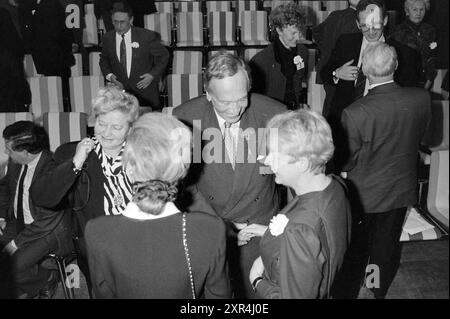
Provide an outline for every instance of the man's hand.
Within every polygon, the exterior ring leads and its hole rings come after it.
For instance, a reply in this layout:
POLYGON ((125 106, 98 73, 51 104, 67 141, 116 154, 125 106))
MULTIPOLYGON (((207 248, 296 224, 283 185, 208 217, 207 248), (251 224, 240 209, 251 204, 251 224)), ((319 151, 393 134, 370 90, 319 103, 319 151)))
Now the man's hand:
POLYGON ((260 258, 259 256, 254 262, 251 269, 249 273, 249 277, 250 283, 254 283, 252 282, 258 277, 263 275, 264 269, 264 267, 261 256, 260 258))
POLYGON ((123 84, 119 81, 118 81, 116 76, 113 73, 110 77, 110 82, 114 84, 118 89, 123 90, 124 88, 123 84))
POLYGON ((0 235, 3 235, 3 231, 6 227, 6 223, 7 224, 5 220, 6 219, 1 218, 0 221, 0 235))
POLYGON ((262 237, 267 229, 269 227, 264 225, 258 224, 250 224, 241 230, 241 232, 252 234, 254 236, 262 237))
POLYGON ((246 223, 241 223, 233 222, 234 227, 239 231, 237 234, 237 240, 238 246, 242 246, 248 243, 250 240, 252 236, 249 234, 242 231, 248 224, 246 223))
POLYGON ((146 73, 140 76, 140 77, 142 80, 137 83, 137 88, 140 89, 144 89, 148 87, 151 83, 152 82, 154 77, 150 74, 148 73, 146 73))
POLYGON ((3 248, 2 252, 6 253, 11 256, 16 252, 18 248, 17 247, 14 242, 14 240, 12 240, 3 248))
POLYGON ((358 78, 358 73, 359 67, 350 65, 352 64, 354 60, 352 59, 346 63, 336 70, 336 77, 343 80, 350 81, 354 81, 358 78))

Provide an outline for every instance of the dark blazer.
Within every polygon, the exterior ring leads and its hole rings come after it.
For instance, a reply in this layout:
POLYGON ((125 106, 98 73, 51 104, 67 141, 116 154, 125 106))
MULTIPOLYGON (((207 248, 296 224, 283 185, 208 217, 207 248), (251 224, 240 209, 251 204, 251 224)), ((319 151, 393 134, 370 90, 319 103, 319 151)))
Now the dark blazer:
POLYGON ((103 47, 100 59, 100 65, 102 72, 105 77, 112 72, 124 86, 125 89, 147 103, 145 106, 150 106, 158 109, 160 104, 158 87, 159 79, 165 70, 169 60, 169 53, 165 47, 161 44, 157 33, 141 28, 131 27, 131 41, 139 44, 139 48, 132 48, 132 58, 130 75, 129 79, 127 74, 120 63, 116 51, 116 32, 113 30, 106 33, 103 38, 103 47), (139 77, 145 73, 150 73, 154 78, 150 85, 146 88, 141 90, 136 87, 137 83, 143 79, 139 77))
MULTIPOLYGON (((72 242, 70 230, 70 215, 59 209, 49 209, 41 207, 30 197, 29 202, 30 211, 34 221, 30 224, 26 224, 24 230, 17 235, 13 240, 19 249, 24 246, 33 241, 48 236, 53 233, 56 237, 58 242, 58 253, 65 254, 69 252, 72 246, 72 242)), ((0 216, 9 220, 14 220, 14 203, 15 193, 22 165, 17 164, 10 162, 8 165, 8 171, 4 178, 0 179, 0 216)), ((43 151, 34 172, 30 189, 44 175, 50 170, 53 164, 51 151, 43 151)))
MULTIPOLYGON (((217 118, 212 105, 207 100, 205 96, 194 99, 174 109, 173 114, 192 128, 194 119, 194 160, 191 172, 191 181, 196 183, 197 189, 212 207, 216 214, 227 220, 243 223, 255 223, 267 225, 270 219, 278 210, 278 195, 276 191, 273 175, 260 175, 261 164, 256 159, 258 154, 265 151, 265 141, 261 133, 256 132, 258 136, 256 143, 257 147, 250 150, 253 161, 247 160, 243 163, 236 163, 235 172, 229 163, 204 163, 209 152, 205 152, 201 163, 199 163, 201 155, 199 148, 195 148, 196 143, 201 143, 200 138, 205 129, 212 128, 218 130, 221 140, 221 133, 217 118), (200 123, 200 127, 195 125, 200 123)), ((242 117, 240 125, 242 130, 264 128, 269 120, 275 115, 284 111, 286 106, 270 98, 254 93, 249 96, 249 105, 242 117)), ((206 145, 214 140, 214 136, 205 136, 202 145, 206 145)), ((244 140, 244 147, 245 153, 243 158, 248 159, 248 141, 244 140)), ((226 149, 222 143, 222 150, 226 149)))
POLYGON ((417 170, 416 166, 419 146, 430 119, 431 114, 429 94, 425 90, 418 88, 403 88, 394 83, 389 83, 374 88, 364 97, 356 101, 344 110, 342 116, 342 125, 346 133, 349 154, 347 163, 343 170, 348 172, 348 179, 354 186, 362 208, 366 213, 383 212, 415 204, 417 199, 416 193, 417 185, 417 170))
MULTIPOLYGON (((331 114, 339 118, 342 110, 353 102, 355 97, 354 81, 339 80, 338 84, 334 84, 332 73, 334 71, 345 63, 353 59, 352 65, 357 67, 363 38, 362 32, 356 34, 345 34, 339 37, 328 62, 324 66, 320 72, 322 80, 326 83, 336 85, 336 90, 331 105, 331 114)), ((396 49, 398 56, 398 67, 394 75, 395 81, 402 86, 415 86, 420 83, 421 75, 421 63, 420 56, 412 49, 392 39, 387 39, 386 43, 392 46, 396 49)))
POLYGON ((52 167, 37 181, 32 186, 31 191, 31 195, 34 201, 39 205, 48 208, 55 208, 64 209, 68 211, 74 211, 74 232, 77 237, 83 237, 85 226, 88 220, 104 215, 104 191, 103 182, 105 178, 102 171, 101 164, 96 156, 95 152, 91 152, 86 160, 81 173, 77 176, 73 170, 73 164, 72 160, 75 153, 78 142, 70 142, 62 145, 56 150, 52 167))
MULTIPOLYGON (((251 69, 252 81, 252 90, 253 92, 262 94, 278 100, 283 103, 285 96, 286 82, 286 78, 281 71, 281 64, 275 52, 274 43, 272 43, 264 49, 256 54, 249 63, 251 69)), ((299 70, 294 74, 293 81, 293 85, 295 92, 296 103, 299 104, 302 91, 302 80, 307 73, 308 59, 308 50, 303 44, 297 44, 297 54, 301 56, 304 62, 305 67, 299 70)))

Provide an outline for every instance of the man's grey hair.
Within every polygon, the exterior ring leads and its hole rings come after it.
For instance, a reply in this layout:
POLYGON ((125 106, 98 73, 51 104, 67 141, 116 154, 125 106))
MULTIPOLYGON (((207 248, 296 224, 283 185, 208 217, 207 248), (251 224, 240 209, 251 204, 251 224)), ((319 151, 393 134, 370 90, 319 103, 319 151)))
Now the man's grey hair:
POLYGON ((369 43, 363 53, 362 62, 362 68, 363 72, 366 76, 379 77, 385 77, 393 74, 397 66, 397 54, 395 48, 390 46, 383 42, 378 41, 374 43, 369 43))

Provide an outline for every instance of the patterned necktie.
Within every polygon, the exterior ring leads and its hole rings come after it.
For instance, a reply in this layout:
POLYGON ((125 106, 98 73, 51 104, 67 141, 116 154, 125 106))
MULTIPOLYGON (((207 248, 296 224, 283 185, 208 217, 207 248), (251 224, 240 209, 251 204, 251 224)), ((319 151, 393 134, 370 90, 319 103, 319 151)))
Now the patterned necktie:
POLYGON ((366 76, 363 74, 362 69, 363 68, 359 68, 358 76, 356 81, 355 84, 355 90, 354 101, 355 101, 360 98, 363 97, 365 89, 366 83, 366 76))
POLYGON ((16 210, 17 218, 17 222, 16 226, 17 234, 18 234, 24 229, 24 225, 23 202, 24 182, 25 177, 27 172, 27 165, 24 165, 24 168, 22 173, 18 184, 17 203, 17 212, 16 210))
POLYGON ((231 123, 225 122, 224 125, 224 129, 223 134, 224 142, 229 159, 232 166, 233 170, 235 169, 235 150, 234 139, 231 130, 231 123))
POLYGON ((122 39, 120 45, 120 62, 123 67, 126 75, 127 73, 127 62, 126 49, 124 36, 126 35, 122 34, 122 39))

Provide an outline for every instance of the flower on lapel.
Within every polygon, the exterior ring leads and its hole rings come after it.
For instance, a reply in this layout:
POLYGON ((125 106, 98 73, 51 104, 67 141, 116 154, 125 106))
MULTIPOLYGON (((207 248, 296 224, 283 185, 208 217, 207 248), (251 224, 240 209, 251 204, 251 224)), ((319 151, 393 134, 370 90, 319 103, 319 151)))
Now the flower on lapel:
POLYGON ((271 221, 269 225, 269 229, 271 234, 276 237, 283 233, 286 226, 289 221, 289 219, 283 214, 279 214, 277 215, 271 219, 271 221))
POLYGON ((293 62, 296 66, 298 71, 299 70, 301 69, 304 68, 304 62, 301 56, 300 55, 296 55, 293 60, 293 62))
POLYGON ((132 48, 139 48, 139 43, 137 42, 132 42, 131 45, 132 48))
POLYGON ((437 47, 437 43, 436 42, 432 42, 432 44, 431 42, 429 46, 431 50, 433 50, 437 47))

